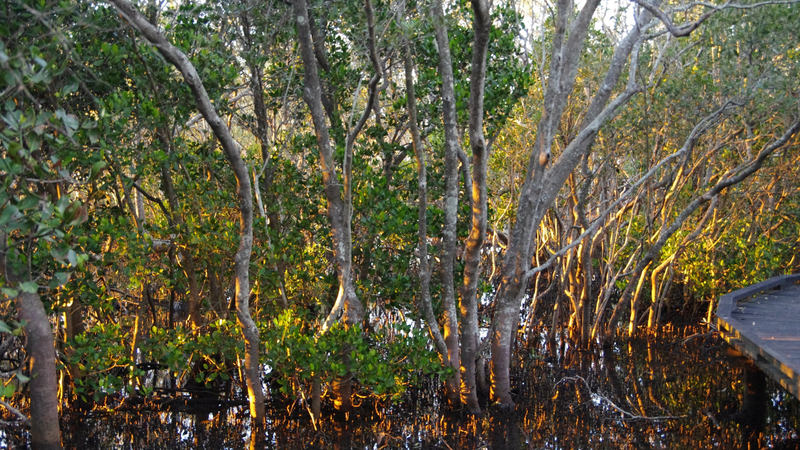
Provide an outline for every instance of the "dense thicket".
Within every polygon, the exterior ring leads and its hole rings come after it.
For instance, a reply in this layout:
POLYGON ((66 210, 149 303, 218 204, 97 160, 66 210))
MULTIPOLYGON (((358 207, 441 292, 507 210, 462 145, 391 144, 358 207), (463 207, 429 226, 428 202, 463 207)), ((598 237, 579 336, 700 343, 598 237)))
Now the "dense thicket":
POLYGON ((61 2, 13 0, 0 7, 0 235, 3 407, 31 423, 35 445, 58 447, 58 405, 96 403, 207 389, 248 394, 254 419, 263 419, 263 395, 301 398, 315 419, 326 397, 347 411, 355 394, 395 399, 420 377, 441 376, 451 403, 480 414, 479 397, 489 396, 503 407, 513 405, 509 369, 531 332, 565 333, 577 346, 592 346, 638 330, 654 330, 677 315, 704 317, 720 293, 798 268, 798 169, 800 10, 794 2, 694 4, 636 2, 626 6, 561 0, 551 8, 539 3, 327 1, 196 3, 61 2))

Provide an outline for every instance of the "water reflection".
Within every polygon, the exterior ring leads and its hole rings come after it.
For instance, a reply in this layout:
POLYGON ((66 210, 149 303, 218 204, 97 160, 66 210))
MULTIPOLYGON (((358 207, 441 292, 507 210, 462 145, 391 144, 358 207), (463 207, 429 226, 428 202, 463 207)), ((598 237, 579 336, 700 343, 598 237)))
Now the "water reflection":
POLYGON ((268 422, 264 429, 251 432, 246 407, 198 414, 183 412, 68 413, 64 415, 64 442, 67 449, 109 448, 132 449, 164 448, 231 449, 247 448, 272 449, 377 449, 381 448, 424 449, 608 449, 798 448, 799 402, 762 375, 755 367, 727 357, 725 344, 713 336, 694 329, 671 332, 656 339, 625 342, 592 352, 580 352, 563 342, 549 346, 545 339, 521 350, 514 378, 518 407, 512 413, 489 410, 482 419, 441 413, 435 382, 409 394, 402 404, 370 404, 366 399, 349 422, 333 420, 324 414, 316 431, 304 409, 280 402, 270 406, 268 422))

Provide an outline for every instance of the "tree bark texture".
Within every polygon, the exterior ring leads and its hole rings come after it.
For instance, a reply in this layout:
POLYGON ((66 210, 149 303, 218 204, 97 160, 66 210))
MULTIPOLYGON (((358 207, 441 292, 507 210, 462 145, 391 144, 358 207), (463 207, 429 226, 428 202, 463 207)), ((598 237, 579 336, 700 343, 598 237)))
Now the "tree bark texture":
POLYGON ((405 40, 404 60, 407 106, 409 117, 409 128, 416 157, 418 174, 418 243, 420 294, 418 303, 423 314, 435 346, 443 363, 449 366, 448 350, 433 309, 430 291, 431 270, 428 257, 427 212, 427 169, 426 156, 418 126, 417 117, 412 55, 408 39, 405 40))
POLYGON ((564 150, 556 162, 548 169, 552 143, 570 94, 574 88, 579 61, 594 12, 599 4, 598 0, 589 0, 572 21, 568 20, 573 10, 573 3, 569 0, 559 0, 557 7, 549 74, 544 99, 544 108, 529 161, 527 174, 520 195, 516 219, 501 270, 501 282, 497 292, 492 343, 492 397, 502 406, 513 406, 509 374, 511 350, 516 333, 520 302, 525 292, 532 253, 535 246, 535 230, 569 176, 588 150, 601 125, 615 114, 619 107, 626 103, 639 89, 631 79, 626 90, 609 104, 611 94, 618 81, 627 61, 640 39, 645 25, 650 23, 650 15, 644 14, 636 19, 640 22, 615 49, 611 65, 599 89, 595 94, 579 134, 564 150))
POLYGON ((443 248, 441 257, 442 301, 444 312, 444 321, 443 332, 448 351, 449 364, 457 369, 453 377, 446 381, 447 398, 454 407, 460 404, 460 348, 458 313, 456 306, 454 276, 456 256, 457 233, 456 228, 458 205, 458 153, 460 148, 458 140, 457 121, 455 106, 455 93, 451 54, 449 48, 449 39, 443 9, 442 0, 436 0, 432 12, 439 57, 439 69, 442 80, 442 105, 445 140, 445 182, 444 205, 443 248))
POLYGON ((253 242, 252 219, 253 212, 252 201, 252 191, 247 169, 242 159, 239 147, 233 138, 224 121, 220 118, 211 102, 202 82, 194 67, 184 53, 175 47, 127 0, 111 0, 118 11, 149 43, 157 48, 161 55, 181 72, 195 99, 198 109, 219 141, 236 179, 240 227, 240 244, 234 257, 235 288, 237 319, 241 327, 245 344, 244 370, 250 406, 251 417, 258 423, 263 422, 265 409, 259 361, 259 331, 250 314, 249 305, 249 265, 253 242))
POLYGON ((319 163, 322 172, 325 196, 327 201, 327 215, 331 226, 333 241, 333 252, 338 274, 339 290, 334 306, 322 326, 323 333, 343 317, 346 324, 351 325, 359 323, 363 315, 363 307, 356 295, 352 279, 352 242, 349 234, 348 209, 343 199, 333 157, 333 148, 328 127, 325 121, 325 114, 322 103, 322 92, 310 27, 310 19, 305 0, 295 0, 293 4, 302 59, 304 63, 304 99, 310 110, 320 153, 319 163))
POLYGON ((31 362, 30 372, 31 378, 29 382, 30 392, 31 449, 36 450, 50 450, 62 448, 60 436, 58 404, 58 381, 56 367, 54 340, 48 316, 38 294, 21 292, 16 299, 19 321, 25 320, 26 350, 31 362))
POLYGON ((491 20, 489 3, 485 0, 473 0, 472 5, 474 17, 473 22, 474 35, 472 64, 470 82, 469 115, 469 136, 472 153, 471 228, 466 242, 464 275, 460 309, 462 319, 461 326, 461 399, 469 413, 477 414, 481 412, 477 397, 476 374, 476 363, 479 340, 478 329, 478 295, 477 290, 480 274, 481 250, 486 236, 487 220, 487 177, 489 150, 486 143, 483 128, 484 99, 486 72, 486 66, 491 20))

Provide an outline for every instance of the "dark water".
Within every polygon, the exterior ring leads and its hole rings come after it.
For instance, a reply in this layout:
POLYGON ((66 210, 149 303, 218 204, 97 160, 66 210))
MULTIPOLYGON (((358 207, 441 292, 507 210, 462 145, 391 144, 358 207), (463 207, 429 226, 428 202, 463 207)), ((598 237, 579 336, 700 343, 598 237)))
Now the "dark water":
MULTIPOLYGON (((411 393, 401 404, 374 404, 365 399, 355 415, 348 421, 324 418, 315 430, 306 410, 299 402, 276 401, 268 410, 269 422, 263 430, 251 432, 245 406, 218 411, 166 412, 135 411, 125 412, 66 412, 61 422, 65 448, 81 450, 99 448, 140 449, 238 449, 242 448, 287 449, 580 449, 695 449, 800 448, 800 403, 746 361, 729 355, 726 344, 699 328, 671 332, 659 337, 620 343, 606 349, 589 352, 574 351, 565 343, 553 347, 539 341, 524 351, 515 377, 518 408, 511 413, 488 409, 481 419, 443 412, 436 383, 411 393)), ((0 427, 0 447, 24 448, 24 431, 0 427)))

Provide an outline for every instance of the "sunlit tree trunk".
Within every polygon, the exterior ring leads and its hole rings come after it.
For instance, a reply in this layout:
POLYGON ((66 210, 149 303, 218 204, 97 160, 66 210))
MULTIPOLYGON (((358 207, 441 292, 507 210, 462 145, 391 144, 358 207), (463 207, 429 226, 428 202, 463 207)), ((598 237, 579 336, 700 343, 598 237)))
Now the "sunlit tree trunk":
POLYGON ((211 128, 222 147, 237 181, 237 200, 239 212, 240 232, 240 243, 234 258, 235 288, 237 319, 241 327, 245 344, 245 356, 244 361, 247 391, 250 402, 250 413, 256 424, 264 421, 265 409, 259 361, 259 331, 250 314, 249 301, 250 288, 249 283, 249 267, 253 241, 252 222, 252 191, 247 169, 242 159, 240 150, 225 124, 219 116, 210 100, 201 80, 194 67, 185 54, 168 42, 158 29, 148 22, 128 0, 111 0, 121 15, 153 45, 157 48, 161 55, 181 72, 195 99, 199 111, 211 128))
POLYGON ((363 314, 363 308, 356 295, 352 281, 352 261, 351 257, 352 243, 348 232, 349 228, 346 223, 346 207, 343 201, 333 155, 333 148, 322 104, 322 92, 309 24, 310 19, 305 0, 295 0, 294 8, 305 74, 304 98, 309 107, 317 138, 320 155, 319 163, 323 178, 324 190, 327 203, 327 213, 331 226, 333 241, 333 251, 339 279, 339 292, 333 309, 323 325, 323 331, 327 329, 344 315, 344 322, 350 324, 358 323, 363 314))
MULTIPOLYGON (((383 75, 376 47, 374 16, 371 0, 365 0, 369 54, 375 73, 369 82, 367 104, 359 120, 347 134, 342 169, 343 193, 341 190, 334 159, 332 140, 325 119, 325 100, 317 67, 318 61, 325 61, 321 39, 312 40, 312 21, 305 0, 295 0, 293 5, 304 70, 304 99, 309 108, 314 126, 320 155, 320 166, 328 208, 327 213, 333 237, 333 252, 339 280, 339 291, 333 307, 322 326, 321 332, 325 333, 335 323, 341 320, 347 326, 358 326, 363 319, 364 309, 355 291, 352 269, 352 194, 353 188, 352 167, 355 139, 363 128, 376 102, 378 83, 383 75)), ((334 389, 337 393, 336 406, 346 412, 351 407, 351 375, 347 374, 335 383, 334 389)), ((343 363, 349 365, 350 351, 344 348, 343 363)), ((327 115, 333 119, 337 115, 332 112, 327 115)))
MULTIPOLYGON (((409 118, 409 128, 412 138, 412 143, 416 156, 418 176, 418 242, 420 290, 418 303, 422 312, 435 346, 444 365, 449 366, 448 350, 433 309, 430 290, 431 269, 428 259, 427 211, 428 204, 427 197, 427 167, 426 156, 419 130, 417 120, 416 98, 414 82, 413 63, 410 45, 407 36, 404 42, 404 61, 407 107, 409 118)), ((453 370, 459 370, 455 366, 453 370)))
MULTIPOLYGON (((569 0, 560 0, 557 4, 549 75, 545 92, 542 118, 538 125, 534 146, 531 152, 527 173, 520 195, 515 222, 501 272, 501 281, 496 298, 497 302, 492 340, 492 395, 501 407, 513 406, 509 374, 511 350, 517 327, 520 303, 525 291, 532 252, 535 247, 534 232, 570 174, 590 147, 601 125, 607 120, 640 89, 634 77, 630 77, 626 90, 609 103, 610 97, 631 54, 640 42, 642 32, 650 21, 649 15, 645 14, 637 16, 637 24, 616 48, 608 71, 599 89, 594 95, 578 134, 549 169, 550 149, 569 96, 575 84, 578 65, 594 12, 599 4, 598 0, 587 1, 576 17, 570 21, 574 4, 569 0)), ((634 71, 637 57, 634 53, 632 66, 634 71)))
MULTIPOLYGON (((442 301, 444 313, 443 333, 448 350, 449 365, 457 369, 461 367, 458 313, 456 306, 454 273, 456 256, 457 232, 456 227, 458 207, 458 155, 460 148, 458 140, 457 121, 455 102, 454 78, 448 36, 443 9, 442 0, 436 0, 432 10, 436 41, 439 55, 439 70, 442 80, 442 105, 445 140, 445 176, 443 246, 441 255, 442 301)), ((452 378, 446 381, 446 395, 453 406, 460 405, 460 393, 461 375, 458 369, 452 378)))
POLYGON ((475 414, 481 413, 477 398, 476 365, 478 345, 478 295, 477 288, 480 277, 481 250, 486 236, 487 220, 487 174, 489 150, 483 131, 483 110, 486 71, 486 63, 491 23, 489 3, 485 0, 472 0, 474 18, 473 23, 474 36, 470 86, 469 113, 469 134, 472 157, 471 228, 466 242, 464 276, 460 310, 462 319, 461 328, 461 398, 468 412, 475 414))

